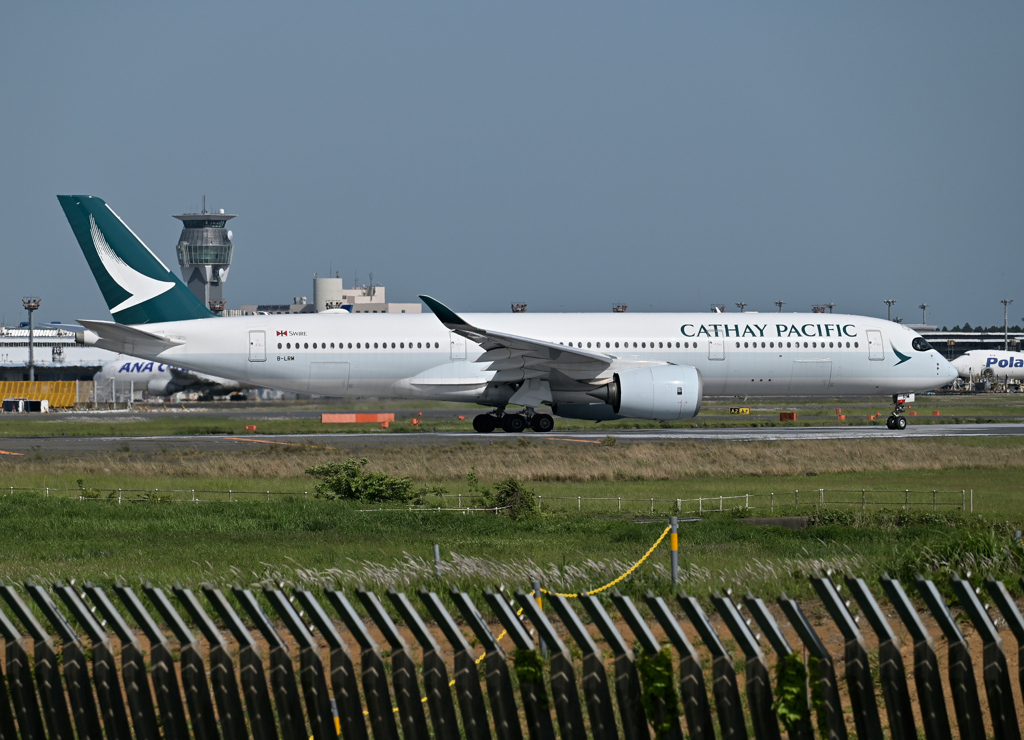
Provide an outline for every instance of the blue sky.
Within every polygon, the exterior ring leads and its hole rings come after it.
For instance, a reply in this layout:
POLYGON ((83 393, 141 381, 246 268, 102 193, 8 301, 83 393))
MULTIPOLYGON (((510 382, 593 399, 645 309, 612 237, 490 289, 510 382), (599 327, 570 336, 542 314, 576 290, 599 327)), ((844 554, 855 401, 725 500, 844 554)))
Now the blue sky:
POLYGON ((100 195, 176 273, 174 250, 181 224, 169 217, 201 203, 239 214, 234 222, 235 262, 224 290, 230 305, 312 296, 313 272, 381 281, 394 301, 428 293, 463 311, 508 311, 510 301, 528 302, 531 311, 607 311, 619 301, 634 311, 706 311, 711 303, 748 302, 750 310, 809 310, 814 303, 835 302, 838 311, 885 316, 884 298, 897 298, 894 315, 920 322, 919 302, 930 303, 929 323, 1002 323, 1001 298, 1012 298, 1011 324, 1024 316, 1020 257, 1024 229, 1024 5, 887 4, 585 3, 121 3, 19 3, 6 8, 0 31, 0 184, 4 214, 1 310, 8 321, 24 319, 20 298, 30 293, 43 297, 42 320, 109 316, 54 196, 59 193, 100 195))

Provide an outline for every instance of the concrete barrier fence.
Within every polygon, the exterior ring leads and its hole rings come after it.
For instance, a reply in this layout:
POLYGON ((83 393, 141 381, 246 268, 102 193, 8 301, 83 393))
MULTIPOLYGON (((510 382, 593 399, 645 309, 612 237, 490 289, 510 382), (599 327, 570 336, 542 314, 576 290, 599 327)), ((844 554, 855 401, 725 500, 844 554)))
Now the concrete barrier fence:
POLYGON ((1002 582, 950 578, 948 604, 936 583, 918 577, 909 587, 884 576, 885 609, 861 578, 811 577, 820 605, 779 598, 775 610, 754 595, 715 594, 708 605, 681 593, 672 600, 650 594, 639 604, 615 590, 607 601, 593 595, 546 594, 541 604, 532 590, 401 594, 323 592, 201 588, 113 587, 0 583, 0 633, 6 649, 0 683, 0 738, 260 740, 466 738, 472 740, 690 738, 844 738, 946 739, 1021 736, 1000 619, 1024 652, 1024 620, 1002 582), (905 662, 899 634, 912 643, 912 660, 905 662), (930 634, 924 623, 936 624, 940 634, 930 634))

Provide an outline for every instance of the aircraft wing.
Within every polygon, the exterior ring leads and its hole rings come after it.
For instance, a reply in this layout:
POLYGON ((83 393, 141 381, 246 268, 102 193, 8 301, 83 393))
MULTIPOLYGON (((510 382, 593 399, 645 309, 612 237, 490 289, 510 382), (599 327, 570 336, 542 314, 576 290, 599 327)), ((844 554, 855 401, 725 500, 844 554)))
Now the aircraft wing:
MULTIPOLYGON (((487 370, 496 372, 491 382, 497 384, 536 380, 557 387, 569 387, 596 380, 617 360, 611 355, 495 331, 471 325, 443 304, 428 296, 421 294, 420 298, 449 330, 469 339, 483 347, 485 351, 475 362, 489 362, 487 370)), ((528 383, 523 386, 538 386, 538 383, 528 383)), ((513 403, 521 403, 513 398, 513 403)))

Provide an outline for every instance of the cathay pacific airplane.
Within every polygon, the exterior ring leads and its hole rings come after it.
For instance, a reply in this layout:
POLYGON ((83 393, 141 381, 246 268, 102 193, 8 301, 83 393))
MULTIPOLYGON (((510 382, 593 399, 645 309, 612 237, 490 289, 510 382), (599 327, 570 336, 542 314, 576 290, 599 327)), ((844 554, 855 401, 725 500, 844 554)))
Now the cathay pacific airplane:
POLYGON ((434 315, 351 314, 341 311, 312 314, 218 317, 209 311, 118 217, 103 200, 90 196, 57 196, 115 321, 83 320, 78 342, 268 388, 341 397, 383 397, 470 402, 494 408, 474 418, 476 431, 550 431, 555 423, 545 406, 561 417, 596 421, 624 418, 679 420, 697 416, 704 396, 801 396, 892 395, 894 409, 887 426, 904 430, 903 396, 942 386, 956 378, 956 370, 919 335, 903 326, 874 318, 834 314, 471 314, 459 315, 430 296, 420 296, 434 315))
POLYGON ((962 378, 973 380, 985 379, 1024 380, 1024 353, 1014 351, 994 350, 972 350, 952 360, 952 364, 962 378))

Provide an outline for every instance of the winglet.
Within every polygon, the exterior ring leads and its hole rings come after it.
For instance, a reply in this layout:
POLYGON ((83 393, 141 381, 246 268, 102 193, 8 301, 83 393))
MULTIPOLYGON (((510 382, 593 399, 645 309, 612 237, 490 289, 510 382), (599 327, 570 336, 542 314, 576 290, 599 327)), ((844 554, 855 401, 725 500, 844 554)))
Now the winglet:
POLYGON ((435 299, 425 295, 420 295, 419 297, 443 324, 450 329, 464 328, 471 328, 471 325, 446 306, 435 299))

